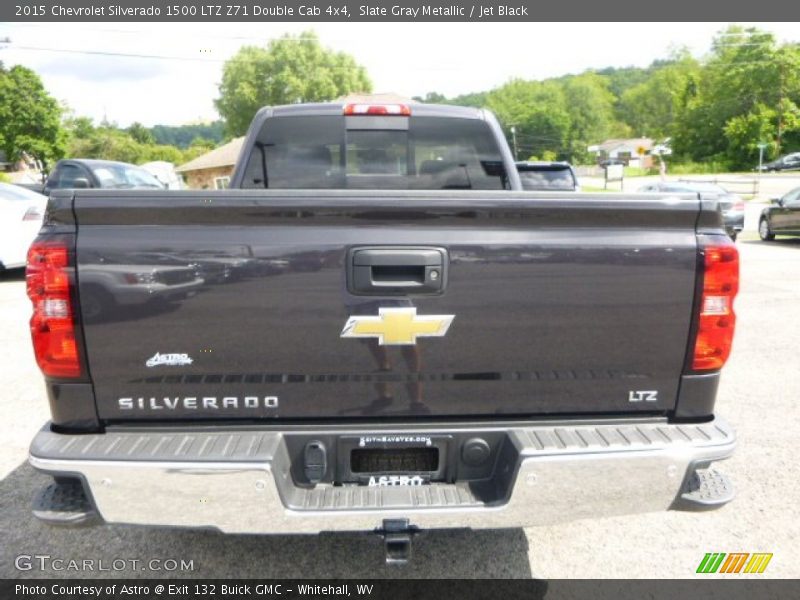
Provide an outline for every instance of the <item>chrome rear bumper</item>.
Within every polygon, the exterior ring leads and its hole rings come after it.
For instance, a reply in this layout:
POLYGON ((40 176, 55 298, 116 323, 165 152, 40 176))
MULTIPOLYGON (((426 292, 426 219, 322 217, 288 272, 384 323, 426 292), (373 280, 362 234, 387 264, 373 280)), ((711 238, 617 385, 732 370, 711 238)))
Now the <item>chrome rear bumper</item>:
MULTIPOLYGON (((662 420, 629 420, 515 424, 508 427, 381 427, 380 432, 404 434, 503 431, 509 442, 509 454, 498 457, 493 484, 503 491, 499 500, 487 501, 469 482, 442 483, 413 487, 374 487, 322 484, 307 488, 293 483, 284 432, 236 428, 186 432, 158 430, 119 431, 85 435, 63 435, 43 429, 31 443, 30 465, 46 473, 79 477, 101 518, 110 523, 216 528, 229 533, 307 533, 338 530, 373 530, 385 519, 406 518, 419 528, 495 528, 543 525, 578 519, 692 507, 681 499, 696 470, 731 456, 735 446, 735 432, 721 419, 698 425, 674 425, 662 420)), ((343 428, 346 435, 374 435, 377 428, 343 428)))

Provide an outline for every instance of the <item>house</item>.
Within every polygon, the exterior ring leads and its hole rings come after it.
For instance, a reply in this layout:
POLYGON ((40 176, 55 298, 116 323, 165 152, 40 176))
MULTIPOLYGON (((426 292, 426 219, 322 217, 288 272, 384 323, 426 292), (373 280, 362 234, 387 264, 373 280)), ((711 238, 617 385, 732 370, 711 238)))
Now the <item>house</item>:
POLYGON ((654 141, 649 138, 632 138, 630 139, 609 139, 597 145, 588 146, 587 150, 595 155, 598 162, 606 160, 619 160, 630 166, 647 168, 653 165, 653 160, 652 153, 654 146, 654 141))
POLYGON ((41 164, 29 155, 23 152, 21 158, 15 162, 10 161, 2 150, 0 150, 0 173, 4 173, 7 178, 13 183, 34 184, 41 184, 43 180, 41 164))
POLYGON ((182 175, 189 189, 227 189, 237 159, 244 141, 244 137, 239 137, 176 168, 176 172, 182 175))

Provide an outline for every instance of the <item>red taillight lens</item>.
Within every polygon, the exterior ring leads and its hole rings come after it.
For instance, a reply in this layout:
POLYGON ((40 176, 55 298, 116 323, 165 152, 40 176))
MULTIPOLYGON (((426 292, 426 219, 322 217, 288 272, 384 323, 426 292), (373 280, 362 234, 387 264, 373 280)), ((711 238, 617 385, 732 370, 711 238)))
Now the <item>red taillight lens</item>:
POLYGON ((29 207, 23 216, 23 221, 41 221, 43 217, 42 213, 40 212, 38 208, 34 207, 29 207))
POLYGON ((404 104, 347 104, 344 108, 344 115, 349 116, 366 116, 370 115, 394 116, 411 116, 411 110, 409 106, 404 104))
POLYGON ((733 304, 739 286, 739 258, 737 248, 730 240, 718 241, 702 246, 704 267, 702 296, 699 305, 698 322, 692 364, 692 369, 696 371, 718 370, 724 365, 731 351, 735 325, 735 316, 733 304))
POLYGON ((33 305, 33 314, 30 325, 36 359, 43 373, 48 376, 63 378, 76 378, 82 375, 70 292, 69 251, 66 243, 59 241, 38 241, 33 243, 28 252, 26 275, 27 293, 33 305))

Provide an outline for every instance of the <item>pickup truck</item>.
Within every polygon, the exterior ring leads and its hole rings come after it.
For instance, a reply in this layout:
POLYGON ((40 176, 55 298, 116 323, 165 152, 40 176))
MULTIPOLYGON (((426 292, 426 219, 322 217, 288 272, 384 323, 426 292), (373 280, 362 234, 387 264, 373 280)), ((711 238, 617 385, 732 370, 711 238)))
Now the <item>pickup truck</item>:
POLYGON ((521 181, 522 189, 528 191, 580 191, 580 186, 574 169, 568 162, 554 161, 518 161, 516 165, 521 181))
POLYGON ((229 191, 58 190, 51 195, 43 229, 29 252, 27 288, 34 307, 31 328, 35 353, 47 383, 52 419, 33 439, 29 463, 54 479, 34 500, 34 515, 54 524, 114 523, 208 528, 235 533, 307 533, 342 530, 373 530, 386 538, 387 561, 406 560, 412 534, 421 529, 518 527, 648 511, 714 509, 732 499, 733 487, 711 464, 732 455, 735 432, 714 410, 720 371, 731 350, 738 276, 738 252, 724 230, 718 204, 693 195, 543 193, 525 192, 497 120, 485 110, 447 106, 325 103, 264 108, 256 115, 245 140, 229 191), (199 284, 197 292, 161 308, 131 310, 122 302, 111 303, 102 320, 87 319, 83 299, 92 280, 146 263, 154 252, 193 264, 234 254, 244 246, 250 258, 245 273, 224 285, 199 284))
POLYGON ((58 161, 43 184, 39 185, 24 184, 23 186, 33 191, 47 195, 57 189, 78 189, 97 188, 120 189, 163 189, 167 187, 162 183, 151 173, 143 168, 127 163, 107 160, 89 159, 65 159, 58 161))

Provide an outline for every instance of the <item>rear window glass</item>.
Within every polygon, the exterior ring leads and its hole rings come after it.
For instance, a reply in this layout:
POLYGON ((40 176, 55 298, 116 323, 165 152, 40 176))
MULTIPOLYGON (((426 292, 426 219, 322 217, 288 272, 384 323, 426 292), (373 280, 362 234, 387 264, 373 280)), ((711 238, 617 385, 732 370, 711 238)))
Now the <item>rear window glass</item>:
POLYGON ((267 119, 248 162, 242 186, 246 188, 297 189, 506 189, 507 182, 499 149, 487 123, 477 119, 430 117, 388 117, 298 116, 267 119))
POLYGON ((155 188, 163 188, 163 185, 152 175, 148 172, 142 169, 120 165, 110 165, 97 166, 92 169, 94 174, 99 181, 102 188, 132 188, 136 187, 155 188))
POLYGON ((571 190, 575 190, 575 183, 571 171, 567 168, 544 168, 538 169, 534 167, 520 167, 519 173, 523 189, 531 191, 571 190))

